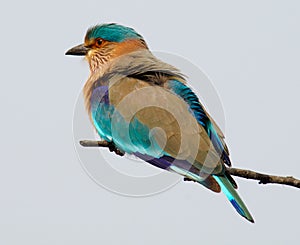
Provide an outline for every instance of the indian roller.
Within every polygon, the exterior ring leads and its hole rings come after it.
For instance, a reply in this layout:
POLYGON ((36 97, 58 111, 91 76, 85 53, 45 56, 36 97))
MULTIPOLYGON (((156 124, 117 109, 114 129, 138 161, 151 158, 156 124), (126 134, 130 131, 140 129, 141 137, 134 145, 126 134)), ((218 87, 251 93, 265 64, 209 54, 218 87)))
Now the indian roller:
POLYGON ((254 222, 252 216, 236 191, 237 185, 226 169, 225 165, 231 166, 228 149, 224 140, 224 135, 216 123, 205 109, 192 89, 188 86, 186 77, 176 68, 156 58, 149 49, 143 37, 133 29, 119 24, 112 23, 93 26, 87 32, 84 39, 84 43, 67 50, 66 55, 84 56, 89 63, 90 75, 83 89, 85 105, 91 121, 99 136, 117 149, 125 153, 132 154, 145 161, 157 167, 180 174, 186 178, 197 182, 215 192, 223 192, 229 200, 238 213, 249 221, 254 222))

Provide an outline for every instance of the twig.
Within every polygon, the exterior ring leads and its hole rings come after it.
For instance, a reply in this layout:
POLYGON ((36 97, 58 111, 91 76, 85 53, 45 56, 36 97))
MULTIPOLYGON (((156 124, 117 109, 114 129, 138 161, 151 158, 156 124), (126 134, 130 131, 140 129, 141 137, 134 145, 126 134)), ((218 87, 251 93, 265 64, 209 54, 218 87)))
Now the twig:
POLYGON ((291 176, 285 176, 287 177, 281 176, 277 176, 265 174, 260 173, 249 170, 240 169, 234 168, 227 168, 228 172, 232 175, 247 179, 258 180, 260 185, 261 184, 267 184, 271 183, 276 184, 280 184, 292 186, 298 188, 300 188, 300 180, 295 178, 291 176))
MULTIPOLYGON (((248 179, 257 180, 259 181, 259 184, 267 184, 271 183, 276 184, 280 184, 292 186, 298 188, 300 188, 300 180, 295 178, 291 176, 283 177, 285 176, 277 176, 265 174, 260 173, 249 170, 240 169, 234 168, 227 168, 227 171, 232 175, 239 177, 248 179)), ((81 143, 80 144, 85 147, 107 147, 112 152, 114 152, 118 155, 123 156, 125 153, 116 148, 114 144, 112 142, 102 141, 83 140, 79 142, 81 143)))
POLYGON ((125 153, 115 147, 115 146, 112 142, 102 141, 95 141, 87 140, 83 140, 79 142, 82 146, 87 147, 105 147, 109 148, 110 152, 115 152, 117 155, 122 156, 125 154, 125 153))

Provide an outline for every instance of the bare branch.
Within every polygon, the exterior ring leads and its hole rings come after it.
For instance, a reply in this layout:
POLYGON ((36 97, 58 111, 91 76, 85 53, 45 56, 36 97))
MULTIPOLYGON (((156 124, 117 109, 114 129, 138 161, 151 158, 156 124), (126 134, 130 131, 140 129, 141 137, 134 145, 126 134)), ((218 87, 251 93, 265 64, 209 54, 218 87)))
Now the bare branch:
POLYGON ((117 155, 122 156, 125 154, 125 153, 115 147, 115 146, 112 142, 102 141, 83 140, 79 142, 82 146, 87 147, 105 147, 109 148, 110 152, 115 152, 117 155))
MULTIPOLYGON (((259 184, 269 184, 271 183, 276 184, 280 184, 292 186, 298 188, 300 188, 300 180, 295 178, 291 176, 283 177, 285 176, 277 176, 265 174, 260 173, 249 170, 240 169, 234 168, 227 168, 227 170, 231 175, 239 177, 248 179, 257 180, 259 181, 259 184)), ((79 142, 81 143, 80 144, 85 147, 108 147, 111 152, 115 152, 118 156, 123 156, 125 153, 118 149, 116 147, 112 142, 102 141, 83 140, 79 142)), ((190 179, 186 179, 184 180, 188 180, 190 179)))
POLYGON ((240 169, 234 168, 227 168, 228 172, 232 175, 247 179, 258 180, 260 185, 261 184, 267 184, 271 183, 276 184, 280 184, 292 186, 298 188, 300 188, 300 180, 295 178, 291 176, 285 176, 287 177, 281 176, 277 176, 265 174, 260 173, 249 170, 240 169))

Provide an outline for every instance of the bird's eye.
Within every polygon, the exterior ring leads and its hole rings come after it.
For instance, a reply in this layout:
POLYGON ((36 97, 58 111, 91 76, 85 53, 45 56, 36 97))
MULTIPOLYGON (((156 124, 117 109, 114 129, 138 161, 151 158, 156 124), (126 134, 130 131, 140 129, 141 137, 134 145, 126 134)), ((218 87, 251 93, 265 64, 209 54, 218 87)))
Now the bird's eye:
POLYGON ((98 47, 101 46, 102 42, 103 44, 103 40, 99 38, 99 39, 96 40, 96 43, 98 47))

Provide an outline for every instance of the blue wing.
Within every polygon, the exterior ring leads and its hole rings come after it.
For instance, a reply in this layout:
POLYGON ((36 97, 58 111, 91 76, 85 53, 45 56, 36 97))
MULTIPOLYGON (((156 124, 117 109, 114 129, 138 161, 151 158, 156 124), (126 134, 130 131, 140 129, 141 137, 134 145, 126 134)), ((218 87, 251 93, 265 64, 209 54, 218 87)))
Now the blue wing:
POLYGON ((197 119, 198 123, 202 125, 205 130, 210 138, 211 141, 216 150, 220 155, 225 164, 231 167, 231 162, 229 156, 226 145, 222 141, 220 137, 217 133, 215 128, 209 116, 200 102, 198 98, 192 90, 187 86, 181 82, 177 80, 169 80, 167 83, 167 87, 174 93, 183 99, 188 105, 190 110, 193 114, 196 119, 197 119))

